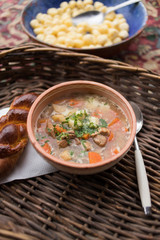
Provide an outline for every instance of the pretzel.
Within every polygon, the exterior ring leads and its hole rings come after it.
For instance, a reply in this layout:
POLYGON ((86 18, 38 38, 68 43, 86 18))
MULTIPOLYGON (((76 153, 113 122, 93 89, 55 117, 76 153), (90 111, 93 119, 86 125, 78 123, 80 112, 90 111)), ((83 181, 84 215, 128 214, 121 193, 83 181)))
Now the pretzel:
POLYGON ((24 94, 19 96, 14 99, 7 114, 1 117, 0 120, 0 179, 6 176, 13 170, 28 141, 27 129, 27 125, 26 125, 28 113, 33 102, 34 102, 38 95, 34 93, 27 93, 29 94, 24 94))

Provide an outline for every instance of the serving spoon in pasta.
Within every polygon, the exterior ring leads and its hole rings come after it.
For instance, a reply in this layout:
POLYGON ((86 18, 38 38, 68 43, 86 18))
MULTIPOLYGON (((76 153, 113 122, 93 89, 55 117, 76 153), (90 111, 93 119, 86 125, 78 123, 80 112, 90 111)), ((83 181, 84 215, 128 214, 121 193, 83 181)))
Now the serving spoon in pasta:
POLYGON ((72 22, 74 25, 78 25, 80 23, 85 22, 89 24, 98 24, 102 23, 106 15, 110 13, 111 12, 123 7, 130 5, 134 3, 140 2, 140 0, 128 0, 130 1, 126 1, 122 3, 112 7, 109 7, 105 13, 95 10, 89 11, 87 11, 76 16, 72 18, 72 22))
MULTIPOLYGON (((138 184, 141 201, 144 211, 146 215, 150 215, 151 213, 151 203, 149 186, 147 176, 145 167, 143 159, 141 152, 139 148, 138 142, 136 136, 134 140, 135 150, 135 157, 136 169, 138 184)), ((137 124, 136 134, 140 131, 143 125, 143 115, 140 109, 136 103, 132 102, 130 102, 131 105, 135 113, 137 124)))

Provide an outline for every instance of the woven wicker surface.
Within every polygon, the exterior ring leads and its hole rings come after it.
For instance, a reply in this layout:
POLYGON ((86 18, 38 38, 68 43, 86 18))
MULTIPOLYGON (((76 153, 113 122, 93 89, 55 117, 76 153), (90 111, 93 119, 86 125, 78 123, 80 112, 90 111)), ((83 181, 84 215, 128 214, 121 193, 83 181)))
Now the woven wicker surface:
POLYGON ((108 170, 98 174, 90 176, 77 176, 59 172, 31 179, 11 182, 0 186, 0 239, 42 240, 61 239, 91 240, 98 239, 112 239, 116 240, 121 239, 160 239, 160 168, 159 151, 160 143, 159 139, 160 129, 159 119, 160 107, 160 76, 141 68, 135 67, 124 63, 92 56, 54 49, 45 48, 35 44, 11 49, 7 49, 0 52, 0 108, 9 106, 14 97, 20 94, 33 91, 40 93, 46 89, 60 82, 79 79, 89 80, 101 82, 117 90, 121 93, 129 100, 137 102, 142 110, 144 115, 144 127, 138 135, 139 144, 142 151, 149 181, 152 201, 152 216, 146 217, 141 206, 136 177, 134 155, 134 145, 125 157, 115 166, 108 170))

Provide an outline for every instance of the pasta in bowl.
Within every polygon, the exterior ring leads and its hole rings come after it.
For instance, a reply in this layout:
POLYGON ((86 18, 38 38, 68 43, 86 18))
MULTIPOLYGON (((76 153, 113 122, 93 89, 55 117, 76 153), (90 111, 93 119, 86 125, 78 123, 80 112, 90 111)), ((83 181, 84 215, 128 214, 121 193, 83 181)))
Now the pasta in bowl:
POLYGON ((145 26, 147 19, 147 12, 142 2, 129 6, 108 14, 102 24, 98 24, 94 25, 83 22, 76 26, 72 22, 72 18, 78 14, 90 10, 98 10, 104 12, 111 6, 119 4, 119 0, 107 0, 103 1, 89 0, 76 0, 78 1, 70 0, 64 1, 62 0, 58 1, 50 0, 52 1, 34 0, 28 4, 23 11, 22 16, 22 25, 25 32, 34 40, 49 46, 81 52, 89 53, 102 56, 107 56, 111 53, 112 55, 129 44, 131 40, 140 34, 145 26))
POLYGON ((84 49, 89 48, 98 48, 112 45, 120 42, 129 36, 129 25, 126 20, 123 14, 117 14, 114 12, 107 14, 104 21, 100 24, 87 24, 87 22, 80 22, 77 26, 73 25, 72 21, 72 17, 89 10, 98 10, 102 12, 107 11, 107 7, 101 2, 96 1, 93 5, 93 0, 75 1, 71 0, 68 2, 62 2, 59 8, 49 8, 46 13, 38 13, 35 18, 36 19, 31 20, 30 24, 38 40, 41 40, 51 45, 56 45, 61 47, 74 48, 80 48, 84 49))
POLYGON ((136 121, 134 113, 131 106, 123 96, 111 88, 99 83, 88 81, 82 81, 78 80, 59 84, 47 90, 39 96, 33 105, 29 113, 27 124, 28 134, 32 144, 40 154, 58 169, 71 173, 78 174, 91 174, 99 172, 112 166, 118 162, 127 152, 130 148, 134 138, 136 129, 136 121))

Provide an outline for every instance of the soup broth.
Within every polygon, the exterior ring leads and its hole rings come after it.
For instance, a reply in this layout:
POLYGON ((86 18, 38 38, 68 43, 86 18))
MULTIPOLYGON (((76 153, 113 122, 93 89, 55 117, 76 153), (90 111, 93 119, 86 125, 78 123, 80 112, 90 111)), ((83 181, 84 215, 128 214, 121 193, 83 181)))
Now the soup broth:
POLYGON ((67 96, 51 103, 46 107, 40 115, 36 123, 35 134, 37 140, 43 149, 48 153, 66 161, 70 161, 78 163, 95 163, 111 157, 119 153, 120 151, 125 145, 130 135, 130 126, 127 118, 121 108, 111 101, 102 96, 90 94, 86 94, 83 96, 77 95, 67 96))

